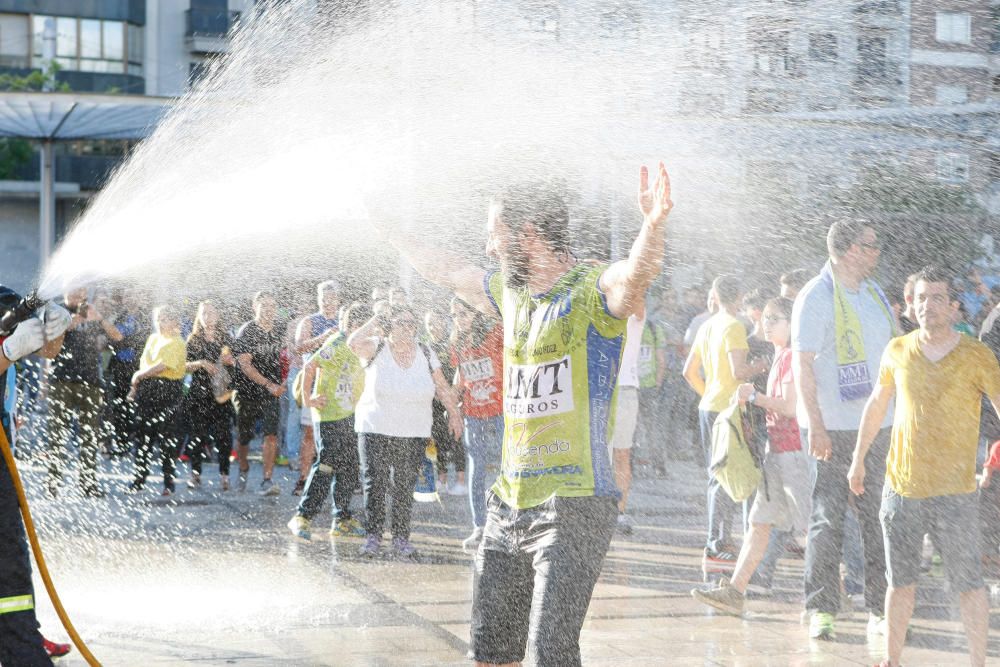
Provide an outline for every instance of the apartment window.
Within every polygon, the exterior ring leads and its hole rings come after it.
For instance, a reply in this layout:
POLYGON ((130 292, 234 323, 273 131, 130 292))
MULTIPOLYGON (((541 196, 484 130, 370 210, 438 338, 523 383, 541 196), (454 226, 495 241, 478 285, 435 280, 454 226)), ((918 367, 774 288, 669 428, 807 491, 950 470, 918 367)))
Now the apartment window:
POLYGON ((967 182, 969 169, 969 158, 967 154, 947 153, 937 155, 936 164, 937 178, 942 181, 953 184, 959 184, 967 182))
POLYGON ((836 35, 829 33, 818 33, 809 35, 808 55, 811 60, 819 62, 832 62, 837 60, 837 42, 836 35))
POLYGON ((886 78, 890 72, 887 55, 887 41, 885 37, 874 35, 863 35, 858 38, 857 50, 858 54, 858 72, 861 77, 880 80, 886 78))
POLYGON ((28 16, 13 14, 0 14, 0 67, 13 68, 25 68, 29 67, 30 34, 28 16))
POLYGON ((966 86, 952 85, 937 85, 935 91, 936 103, 939 105, 964 104, 968 102, 968 90, 966 86))
POLYGON ((971 40, 971 18, 969 14, 964 12, 936 12, 936 41, 945 43, 969 44, 971 40))
POLYGON ((120 22, 70 17, 52 17, 34 14, 32 21, 33 66, 39 67, 43 57, 45 24, 48 19, 54 19, 56 30, 56 62, 65 70, 121 74, 126 71, 132 74, 142 75, 143 27, 120 22))

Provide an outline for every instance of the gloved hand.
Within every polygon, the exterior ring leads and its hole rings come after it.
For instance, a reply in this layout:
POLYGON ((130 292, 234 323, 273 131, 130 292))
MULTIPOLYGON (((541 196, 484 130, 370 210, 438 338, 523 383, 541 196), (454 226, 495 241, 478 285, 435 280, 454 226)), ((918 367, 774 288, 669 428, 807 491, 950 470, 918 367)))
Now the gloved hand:
POLYGON ((71 323, 72 317, 68 310, 61 306, 52 302, 47 302, 44 306, 38 310, 35 314, 44 321, 45 341, 51 341, 62 335, 67 329, 71 323))
POLYGON ((45 343, 45 325, 36 317, 32 317, 19 324, 11 335, 5 339, 2 345, 3 353, 9 361, 16 361, 41 349, 45 343))

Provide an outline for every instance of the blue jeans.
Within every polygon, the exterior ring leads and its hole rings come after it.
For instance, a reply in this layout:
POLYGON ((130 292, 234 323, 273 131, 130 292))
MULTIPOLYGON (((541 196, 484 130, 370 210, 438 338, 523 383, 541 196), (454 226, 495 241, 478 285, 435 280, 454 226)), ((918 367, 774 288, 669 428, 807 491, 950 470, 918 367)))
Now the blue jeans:
MULTIPOLYGON (((738 509, 742 511, 742 520, 745 527, 748 510, 748 502, 737 503, 729 497, 715 478, 709 473, 709 478, 707 495, 708 501, 708 519, 709 527, 706 547, 714 551, 719 551, 724 547, 732 544, 731 537, 734 519, 738 509)), ((705 468, 708 472, 711 463, 711 438, 712 426, 719 413, 699 409, 699 420, 701 437, 705 460, 705 468)))
POLYGON ((486 485, 487 468, 489 464, 499 465, 501 457, 501 450, 504 428, 504 419, 502 415, 490 418, 480 418, 466 417, 464 435, 465 446, 468 460, 467 467, 470 480, 469 497, 474 527, 484 527, 486 523, 486 485))
MULTIPOLYGON (((805 572, 806 608, 810 611, 836 614, 840 606, 840 585, 839 566, 843 555, 845 520, 851 495, 847 477, 857 436, 857 431, 829 431, 833 451, 829 461, 818 461, 809 533, 807 538, 805 572)), ((860 529, 864 566, 864 592, 866 609, 879 616, 884 615, 884 602, 886 590, 886 567, 884 543, 879 516, 891 430, 885 428, 877 435, 866 457, 865 494, 853 497, 860 529)))
POLYGON ((293 369, 286 380, 287 390, 285 394, 287 406, 287 413, 285 427, 285 455, 290 459, 298 459, 302 438, 301 409, 295 401, 293 395, 293 389, 294 381, 297 370, 293 369))

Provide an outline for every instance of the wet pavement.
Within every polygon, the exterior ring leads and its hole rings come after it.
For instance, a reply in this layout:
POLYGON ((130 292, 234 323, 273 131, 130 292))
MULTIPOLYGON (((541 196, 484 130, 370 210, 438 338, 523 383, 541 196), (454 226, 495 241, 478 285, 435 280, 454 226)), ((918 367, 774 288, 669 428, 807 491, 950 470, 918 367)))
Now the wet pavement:
MULTIPOLYGON (((265 499, 252 492, 260 481, 260 467, 253 465, 248 493, 220 492, 211 467, 206 467, 206 485, 198 491, 183 489, 171 499, 161 499, 155 481, 138 497, 122 493, 131 464, 105 462, 104 484, 112 491, 104 500, 83 500, 69 477, 55 500, 43 494, 44 476, 30 465, 24 473, 49 564, 66 609, 92 651, 106 665, 466 665, 471 597, 471 559, 460 547, 471 526, 467 499, 451 496, 415 507, 413 540, 421 555, 420 563, 358 558, 359 539, 328 538, 328 509, 314 521, 312 541, 294 539, 285 527, 298 499, 289 495, 295 478, 288 469, 278 472, 283 495, 265 499)), ((867 638, 863 610, 839 621, 837 642, 810 642, 800 619, 802 560, 781 560, 772 598, 749 601, 743 619, 716 614, 692 600, 689 590, 701 582, 699 543, 703 540, 704 502, 700 472, 693 464, 679 463, 666 479, 637 479, 631 500, 635 534, 614 539, 582 633, 582 648, 585 665, 871 665, 884 657, 880 641, 867 638)), ((904 656, 906 665, 968 665, 956 601, 945 590, 942 576, 923 576, 911 638, 904 656)), ((43 633, 61 641, 66 637, 35 575, 43 633)), ((990 660, 1000 665, 1000 618, 996 595, 992 599, 990 660)), ((58 664, 84 665, 76 651, 58 664)))

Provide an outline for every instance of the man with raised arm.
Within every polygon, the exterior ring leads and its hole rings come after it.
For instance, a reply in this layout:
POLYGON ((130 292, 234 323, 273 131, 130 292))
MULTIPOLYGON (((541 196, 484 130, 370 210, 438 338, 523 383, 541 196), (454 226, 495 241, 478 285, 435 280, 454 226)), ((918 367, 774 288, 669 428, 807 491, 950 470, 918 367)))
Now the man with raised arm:
POLYGON ((489 207, 487 253, 499 261, 500 271, 488 272, 455 255, 396 234, 389 239, 423 277, 457 293, 463 300, 486 313, 501 316, 504 328, 504 402, 505 424, 501 472, 487 499, 487 522, 477 555, 471 634, 472 656, 478 665, 515 665, 524 659, 527 645, 538 667, 580 665, 579 633, 617 521, 617 496, 608 448, 615 410, 615 388, 628 317, 640 309, 645 292, 663 266, 666 220, 672 206, 668 174, 662 163, 651 187, 647 170, 642 168, 638 199, 644 222, 627 259, 608 265, 575 259, 571 253, 568 207, 558 190, 545 183, 520 184, 494 195, 489 207))
POLYGON ((863 498, 881 489, 882 479, 871 479, 882 470, 866 470, 866 457, 895 396, 895 409, 880 514, 884 538, 888 581, 886 601, 888 658, 881 667, 898 667, 914 605, 924 534, 929 532, 942 556, 951 591, 958 594, 961 616, 969 643, 972 666, 985 665, 989 611, 982 570, 976 472, 981 403, 984 393, 1000 414, 1000 366, 991 350, 979 341, 953 330, 952 318, 960 306, 953 284, 954 273, 931 266, 915 275, 914 304, 919 329, 891 341, 882 355, 877 384, 866 404, 848 477, 851 490, 863 498))

